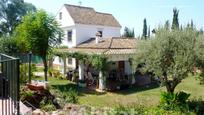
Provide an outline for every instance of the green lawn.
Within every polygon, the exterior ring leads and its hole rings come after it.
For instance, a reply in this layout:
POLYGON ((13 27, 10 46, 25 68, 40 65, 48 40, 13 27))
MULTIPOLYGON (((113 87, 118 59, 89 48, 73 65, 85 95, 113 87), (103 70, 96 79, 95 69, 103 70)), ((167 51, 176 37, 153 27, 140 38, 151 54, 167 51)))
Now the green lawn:
MULTIPOLYGON (((159 102, 160 93, 161 91, 165 91, 165 87, 157 87, 153 86, 149 87, 141 88, 136 87, 121 91, 103 93, 103 94, 92 91, 90 91, 85 88, 80 88, 76 86, 77 85, 73 83, 66 80, 58 80, 55 78, 49 78, 49 82, 52 88, 65 92, 69 90, 66 89, 72 88, 75 89, 79 91, 79 103, 84 105, 99 106, 106 106, 111 107, 119 105, 119 104, 126 105, 138 104, 148 106, 157 105, 159 102)), ((187 92, 191 93, 190 99, 191 98, 197 98, 202 97, 204 100, 204 85, 199 85, 199 81, 195 80, 195 77, 188 77, 180 84, 176 87, 176 91, 183 90, 187 91, 187 92)))

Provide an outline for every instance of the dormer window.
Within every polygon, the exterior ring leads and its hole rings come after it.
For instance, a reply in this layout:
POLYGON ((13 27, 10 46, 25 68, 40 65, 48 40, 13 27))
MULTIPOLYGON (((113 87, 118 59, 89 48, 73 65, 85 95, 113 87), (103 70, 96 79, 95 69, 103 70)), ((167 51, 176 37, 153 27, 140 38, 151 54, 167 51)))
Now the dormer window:
POLYGON ((67 33, 67 38, 68 42, 72 42, 72 30, 68 30, 67 33))
POLYGON ((60 12, 59 14, 59 18, 61 21, 62 17, 62 12, 60 12))

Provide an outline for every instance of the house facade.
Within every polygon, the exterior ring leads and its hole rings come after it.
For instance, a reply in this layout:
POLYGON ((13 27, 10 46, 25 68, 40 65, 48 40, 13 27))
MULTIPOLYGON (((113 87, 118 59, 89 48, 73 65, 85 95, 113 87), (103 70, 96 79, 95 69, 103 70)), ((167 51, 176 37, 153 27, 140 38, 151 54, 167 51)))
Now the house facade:
POLYGON ((136 39, 122 38, 120 33, 121 27, 119 23, 112 14, 103 13, 97 12, 92 8, 72 5, 64 4, 57 14, 56 18, 64 32, 64 38, 62 42, 62 46, 67 46, 57 50, 56 57, 53 64, 58 66, 62 73, 66 74, 69 68, 74 69, 78 71, 78 81, 91 81, 91 85, 100 90, 100 91, 109 90, 120 89, 126 86, 126 85, 135 84, 135 77, 134 75, 135 69, 132 65, 132 60, 135 54, 136 48, 137 42, 136 44, 136 39), (76 59, 72 54, 76 54, 76 53, 85 55, 90 57, 96 55, 100 57, 105 57, 107 60, 108 67, 107 65, 106 71, 102 70, 98 70, 92 66, 90 60, 76 59))
MULTIPOLYGON (((59 22, 60 26, 64 32, 62 43, 61 45, 70 48, 75 47, 80 44, 92 38, 96 38, 96 33, 99 32, 103 38, 119 37, 121 36, 120 32, 121 28, 121 26, 117 20, 116 20, 112 14, 97 12, 92 8, 88 7, 79 6, 64 4, 58 12, 56 16, 56 20, 59 22)), ((67 66, 74 69, 77 68, 77 63, 75 59, 73 58, 68 58, 67 61, 67 66)), ((54 65, 63 65, 63 64, 62 60, 58 57, 56 57, 54 61, 54 65)))

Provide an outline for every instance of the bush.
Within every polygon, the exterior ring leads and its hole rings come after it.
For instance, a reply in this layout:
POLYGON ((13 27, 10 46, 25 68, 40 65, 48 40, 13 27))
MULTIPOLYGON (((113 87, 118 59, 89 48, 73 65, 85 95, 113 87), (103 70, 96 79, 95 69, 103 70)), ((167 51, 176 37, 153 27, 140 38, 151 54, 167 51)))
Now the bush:
POLYGON ((20 67, 20 83, 26 83, 28 80, 28 68, 27 64, 21 64, 20 67))
POLYGON ((22 87, 20 87, 20 98, 23 102, 24 101, 31 98, 33 96, 34 92, 35 91, 32 91, 26 87, 24 86, 22 87))
POLYGON ((119 106, 115 108, 111 111, 108 113, 111 115, 137 115, 144 114, 146 109, 145 107, 144 109, 144 107, 140 105, 136 106, 135 105, 133 106, 127 106, 119 105, 119 106))
POLYGON ((204 115, 204 100, 201 98, 197 98, 199 99, 194 99, 189 101, 188 103, 189 107, 189 110, 194 112, 198 115, 204 115))
POLYGON ((179 91, 181 92, 174 93, 162 92, 161 94, 160 101, 161 105, 159 106, 166 110, 177 110, 181 111, 180 110, 184 111, 188 110, 188 106, 186 102, 190 95, 190 94, 187 93, 183 91, 179 91))
POLYGON ((59 70, 56 70, 52 68, 51 67, 48 71, 48 73, 50 77, 54 77, 60 79, 65 79, 65 76, 64 78, 63 74, 61 74, 59 70))
MULTIPOLYGON (((29 78, 28 73, 29 75, 28 71, 29 73, 29 68, 28 64, 21 64, 20 67, 20 83, 26 83, 28 80, 28 76, 29 78)), ((31 78, 35 75, 32 73, 36 70, 36 66, 37 65, 33 64, 31 66, 31 78)))
POLYGON ((62 93, 63 97, 65 101, 65 103, 75 103, 73 104, 78 103, 78 92, 76 90, 70 89, 69 89, 68 93, 62 93))
POLYGON ((44 97, 40 103, 40 108, 45 111, 55 111, 56 109, 55 105, 51 102, 53 101, 51 100, 46 97, 44 97))
POLYGON ((197 78, 196 76, 197 80, 201 81, 199 82, 201 85, 204 84, 204 72, 203 72, 199 74, 197 78))

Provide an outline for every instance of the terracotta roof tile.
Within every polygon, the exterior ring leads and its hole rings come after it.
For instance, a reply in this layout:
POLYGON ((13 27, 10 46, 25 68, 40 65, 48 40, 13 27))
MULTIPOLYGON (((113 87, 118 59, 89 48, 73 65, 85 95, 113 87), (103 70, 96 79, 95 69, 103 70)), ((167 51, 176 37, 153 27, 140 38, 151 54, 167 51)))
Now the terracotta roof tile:
POLYGON ((119 38, 114 37, 114 38, 106 38, 101 39, 99 43, 96 43, 94 38, 91 39, 87 41, 82 43, 76 47, 67 49, 60 49, 61 52, 68 52, 72 53, 77 52, 91 54, 103 54, 107 55, 118 54, 134 54, 136 49, 135 47, 136 45, 136 39, 119 38))
POLYGON ((112 14, 96 12, 93 8, 87 7, 78 6, 66 4, 64 5, 70 14, 73 19, 75 23, 80 24, 96 25, 107 26, 117 27, 121 27, 121 26, 117 20, 116 20, 112 14))

